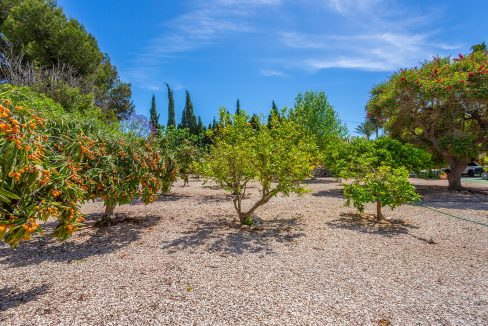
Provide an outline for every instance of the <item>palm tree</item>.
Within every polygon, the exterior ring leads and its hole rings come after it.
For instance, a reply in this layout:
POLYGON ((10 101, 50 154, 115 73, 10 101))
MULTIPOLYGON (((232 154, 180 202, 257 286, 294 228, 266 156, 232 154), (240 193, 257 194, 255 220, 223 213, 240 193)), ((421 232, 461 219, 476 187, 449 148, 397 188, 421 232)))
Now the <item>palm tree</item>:
POLYGON ((364 136, 369 141, 371 136, 375 130, 375 127, 373 123, 367 120, 360 124, 355 128, 355 132, 359 134, 364 136))

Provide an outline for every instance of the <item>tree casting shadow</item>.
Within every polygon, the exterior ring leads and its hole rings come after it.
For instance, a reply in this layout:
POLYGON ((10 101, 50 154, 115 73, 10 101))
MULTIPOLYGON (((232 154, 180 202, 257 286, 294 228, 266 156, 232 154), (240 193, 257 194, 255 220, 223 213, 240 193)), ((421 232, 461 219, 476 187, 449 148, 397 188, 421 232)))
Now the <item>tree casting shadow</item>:
MULTIPOLYGON (((362 233, 379 235, 387 237, 391 237, 404 234, 409 234, 409 230, 418 228, 417 226, 407 223, 402 220, 398 219, 385 220, 384 222, 377 222, 375 217, 365 216, 364 217, 358 214, 342 213, 340 218, 326 223, 329 227, 350 230, 362 233)), ((418 238, 419 240, 430 241, 424 239, 418 238)))
POLYGON ((34 300, 38 297, 46 293, 49 287, 46 285, 40 285, 32 288, 26 291, 18 291, 13 288, 7 287, 0 289, 0 311, 4 311, 18 306, 34 300))
POLYGON ((10 267, 21 267, 40 263, 44 261, 65 262, 69 263, 97 255, 103 255, 120 249, 139 239, 141 231, 155 225, 159 221, 160 217, 151 215, 142 217, 134 217, 120 214, 118 217, 118 223, 108 227, 94 228, 94 219, 97 215, 88 216, 86 229, 78 231, 72 238, 64 242, 59 242, 58 240, 47 237, 40 237, 36 240, 33 240, 21 243, 18 248, 14 249, 10 248, 0 248, 0 264, 7 265, 10 267))
POLYGON ((261 230, 252 230, 244 229, 224 219, 216 221, 208 221, 200 220, 196 222, 196 229, 183 232, 181 237, 170 241, 164 242, 161 248, 171 253, 177 250, 182 250, 193 249, 201 247, 210 252, 218 252, 231 254, 262 253, 270 254, 274 252, 272 246, 273 242, 292 243, 297 239, 305 235, 298 226, 297 219, 280 219, 268 221, 263 221, 261 230))

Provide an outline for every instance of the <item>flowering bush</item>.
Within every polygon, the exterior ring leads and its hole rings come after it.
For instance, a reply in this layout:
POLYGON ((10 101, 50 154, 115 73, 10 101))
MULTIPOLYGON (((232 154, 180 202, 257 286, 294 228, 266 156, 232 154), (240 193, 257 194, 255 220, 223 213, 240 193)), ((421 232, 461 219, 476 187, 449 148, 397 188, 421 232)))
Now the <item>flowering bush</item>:
POLYGON ((83 190, 75 180, 78 178, 77 171, 71 169, 65 156, 58 154, 48 143, 49 136, 45 124, 45 119, 40 112, 12 104, 9 99, 4 99, 0 105, 0 239, 12 246, 17 246, 21 240, 28 240, 36 232, 42 232, 41 223, 46 221, 50 217, 54 217, 59 221, 52 235, 60 239, 65 239, 70 236, 83 220, 79 211, 79 203, 83 198, 83 190))

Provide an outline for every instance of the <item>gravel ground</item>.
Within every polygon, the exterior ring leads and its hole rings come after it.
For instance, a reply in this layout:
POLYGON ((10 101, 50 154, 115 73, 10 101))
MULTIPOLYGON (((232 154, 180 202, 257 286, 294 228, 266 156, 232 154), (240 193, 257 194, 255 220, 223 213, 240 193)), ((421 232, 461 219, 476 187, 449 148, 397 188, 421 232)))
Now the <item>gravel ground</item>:
MULTIPOLYGON (((488 325, 488 195, 470 192, 448 193, 445 189, 446 181, 415 181, 424 197, 423 206, 404 206, 392 211, 384 209, 389 223, 378 224, 370 219, 357 217, 353 209, 344 207, 339 185, 331 179, 324 178, 309 182, 311 193, 301 197, 277 197, 257 212, 263 222, 263 230, 240 229, 234 222, 234 211, 229 197, 219 189, 192 181, 186 189, 176 184, 173 193, 148 206, 137 203, 120 207, 116 211, 123 221, 111 227, 95 228, 92 221, 73 238, 63 243, 41 238, 25 243, 15 250, 0 245, 0 325, 7 325, 257 325, 488 325)), ((100 202, 83 206, 84 212, 94 218, 104 210, 100 202)), ((486 185, 474 185, 479 190, 488 190, 486 185)), ((251 196, 258 195, 254 187, 251 196)))

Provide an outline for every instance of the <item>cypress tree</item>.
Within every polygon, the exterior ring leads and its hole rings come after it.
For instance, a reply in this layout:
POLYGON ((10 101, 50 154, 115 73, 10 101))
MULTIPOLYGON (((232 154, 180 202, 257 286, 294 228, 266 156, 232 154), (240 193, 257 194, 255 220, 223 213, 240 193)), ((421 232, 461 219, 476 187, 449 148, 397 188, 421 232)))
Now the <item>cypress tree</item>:
POLYGON ((260 126, 260 124, 259 117, 255 114, 253 114, 249 122, 251 125, 253 129, 258 130, 259 130, 260 126))
POLYGON ((272 117, 274 117, 275 116, 280 117, 280 114, 276 104, 274 100, 272 102, 272 108, 270 114, 268 116, 268 127, 272 127, 271 126, 272 117))
POLYGON ((168 119, 167 126, 170 127, 174 127, 176 126, 175 117, 174 98, 173 95, 173 89, 172 91, 168 83, 166 83, 168 96, 168 119))
POLYGON ((187 89, 186 91, 186 98, 184 112, 183 117, 184 121, 185 119, 183 128, 189 128, 191 134, 197 134, 197 130, 198 128, 197 124, 197 120, 194 114, 193 109, 193 105, 191 100, 189 91, 187 89))
POLYGON ((205 129, 204 127, 200 116, 198 116, 197 130, 197 134, 199 135, 203 133, 205 129))
POLYGON ((241 113, 240 104, 240 102, 238 98, 236 104, 236 109, 235 114, 238 115, 241 113))
POLYGON ((157 114, 157 110, 156 105, 155 95, 153 94, 152 96, 150 112, 150 121, 151 133, 153 134, 157 134, 160 128, 159 121, 159 114, 157 114))

